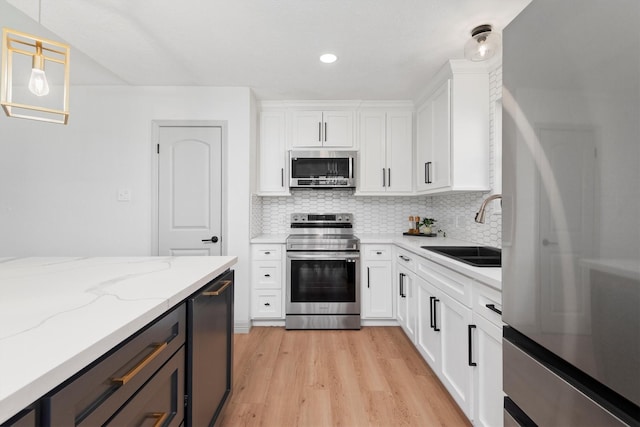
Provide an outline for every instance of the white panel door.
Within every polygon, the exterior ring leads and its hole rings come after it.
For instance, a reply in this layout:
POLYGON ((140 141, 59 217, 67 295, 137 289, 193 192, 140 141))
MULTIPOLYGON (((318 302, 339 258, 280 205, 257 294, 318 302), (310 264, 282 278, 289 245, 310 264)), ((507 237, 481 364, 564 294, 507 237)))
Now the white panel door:
POLYGON ((472 320, 472 313, 470 309, 464 306, 446 294, 441 292, 438 299, 434 303, 436 321, 440 329, 441 339, 441 373, 440 378, 444 385, 469 419, 472 415, 472 399, 473 371, 469 363, 469 326, 472 320))
POLYGON ((354 136, 353 135, 353 111, 328 111, 323 113, 323 127, 322 131, 323 139, 323 146, 327 147, 348 148, 353 147, 354 136))
POLYGON ((292 147, 321 147, 323 144, 322 111, 297 111, 293 113, 293 132, 292 147))
POLYGON ((412 165, 413 161, 412 112, 389 112, 387 116, 386 139, 387 147, 386 151, 387 165, 387 191, 398 193, 412 193, 413 169, 412 165))
POLYGON ((158 255, 221 255, 222 171, 222 131, 220 127, 159 126, 158 179, 158 255))
POLYGON ((360 114, 360 141, 359 162, 360 178, 358 187, 358 191, 362 193, 369 192, 379 193, 385 191, 386 185, 386 114, 383 112, 375 112, 365 111, 360 114))
POLYGON ((363 304, 363 318, 389 319, 393 317, 393 289, 392 282, 391 261, 367 261, 364 273, 364 282, 362 286, 363 304))
POLYGON ((417 290, 418 294, 417 303, 417 311, 418 315, 417 328, 416 345, 419 351, 425 360, 436 374, 440 373, 441 349, 439 323, 436 323, 434 308, 434 301, 437 297, 437 293, 436 288, 420 277, 416 277, 417 290))

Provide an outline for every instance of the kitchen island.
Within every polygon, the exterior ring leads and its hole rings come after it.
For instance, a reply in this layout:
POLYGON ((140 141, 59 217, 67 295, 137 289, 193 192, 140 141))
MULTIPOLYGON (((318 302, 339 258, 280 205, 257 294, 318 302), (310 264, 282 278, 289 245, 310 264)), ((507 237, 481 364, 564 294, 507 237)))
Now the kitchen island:
POLYGON ((5 421, 46 394, 154 320, 179 304, 237 262, 237 257, 97 257, 93 258, 0 258, 0 423, 5 421))

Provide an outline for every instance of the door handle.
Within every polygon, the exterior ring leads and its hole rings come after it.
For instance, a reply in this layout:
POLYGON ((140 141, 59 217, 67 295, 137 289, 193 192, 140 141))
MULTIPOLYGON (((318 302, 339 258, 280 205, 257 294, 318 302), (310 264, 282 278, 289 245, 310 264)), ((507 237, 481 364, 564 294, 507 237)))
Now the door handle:
POLYGON ((441 329, 437 327, 437 309, 436 302, 437 304, 440 300, 436 298, 434 298, 433 305, 434 320, 433 321, 433 330, 437 332, 441 331, 439 330, 441 329))
POLYGON ((488 304, 484 305, 489 309, 500 315, 502 315, 502 311, 500 309, 496 308, 495 304, 488 304))
POLYGON ((383 183, 382 186, 385 187, 386 187, 386 181, 385 168, 382 168, 383 183))
POLYGON ((367 288, 370 288, 370 269, 371 268, 367 267, 367 288))
POLYGON ((550 241, 548 239, 544 238, 542 241, 542 245, 546 247, 547 246, 557 246, 558 244, 558 242, 550 241))
POLYGON ((318 125, 318 141, 321 142, 322 142, 322 138, 321 135, 322 131, 321 122, 319 122, 318 125))
POLYGON ((324 125, 324 140, 326 143, 327 139, 327 122, 325 122, 324 125))
POLYGON ((432 162, 426 162, 425 165, 425 184, 430 184, 432 183, 431 176, 431 166, 432 162))
POLYGON ((206 242, 217 243, 219 239, 217 236, 213 236, 209 239, 202 239, 202 242, 206 242))
POLYGON ((388 174, 388 178, 387 183, 388 181, 388 187, 391 187, 391 175, 390 168, 387 169, 388 174))
POLYGON ((471 366, 477 366, 477 362, 473 362, 473 347, 472 332, 476 327, 476 325, 469 324, 468 327, 468 365, 471 366))
POLYGON ((434 309, 433 311, 435 297, 434 296, 430 296, 429 298, 430 302, 430 326, 432 329, 435 328, 434 313, 434 309))

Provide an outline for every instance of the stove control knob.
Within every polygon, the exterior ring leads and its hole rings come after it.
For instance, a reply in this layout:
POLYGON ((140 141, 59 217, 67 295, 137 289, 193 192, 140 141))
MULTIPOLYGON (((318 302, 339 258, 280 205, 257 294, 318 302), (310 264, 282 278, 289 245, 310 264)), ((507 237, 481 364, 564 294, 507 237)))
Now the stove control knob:
POLYGON ((338 216, 337 219, 337 221, 342 221, 342 217, 338 216))

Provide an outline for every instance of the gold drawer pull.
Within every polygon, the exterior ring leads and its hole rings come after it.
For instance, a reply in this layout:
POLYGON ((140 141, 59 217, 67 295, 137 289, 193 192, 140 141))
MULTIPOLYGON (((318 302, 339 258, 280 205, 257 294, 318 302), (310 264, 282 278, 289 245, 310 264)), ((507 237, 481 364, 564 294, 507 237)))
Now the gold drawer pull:
POLYGON ((112 378, 111 381, 122 386, 128 382, 134 377, 146 366, 153 360, 168 346, 168 342, 164 342, 157 345, 155 349, 147 356, 131 369, 131 370, 121 377, 112 378))
POLYGON ((228 280, 230 281, 223 281, 221 286, 218 290, 214 291, 206 291, 202 293, 202 295, 207 296, 219 296, 227 287, 231 285, 232 281, 228 280))
POLYGON ((169 415, 169 413, 165 412, 153 412, 155 413, 150 413, 146 415, 146 418, 154 418, 157 420, 156 421, 153 425, 153 427, 158 427, 163 426, 169 415))

